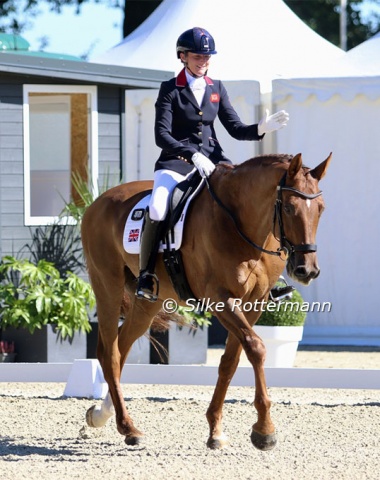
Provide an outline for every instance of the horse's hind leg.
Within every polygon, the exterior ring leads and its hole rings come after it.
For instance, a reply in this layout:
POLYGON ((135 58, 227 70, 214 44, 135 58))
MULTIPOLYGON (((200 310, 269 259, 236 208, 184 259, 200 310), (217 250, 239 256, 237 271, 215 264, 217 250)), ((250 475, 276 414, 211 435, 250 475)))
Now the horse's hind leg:
MULTIPOLYGON (((119 325, 120 312, 124 296, 125 273, 123 266, 109 268, 102 262, 103 269, 93 271, 89 267, 89 272, 97 303, 98 325, 99 330, 97 354, 104 376, 109 388, 109 395, 112 400, 115 411, 118 431, 130 439, 130 443, 138 443, 138 437, 142 435, 135 427, 126 409, 120 383, 120 378, 123 364, 122 357, 119 347, 119 325), (97 272, 101 271, 101 275, 97 272)), ((112 412, 108 398, 99 411, 92 408, 86 413, 87 423, 91 426, 101 425, 112 412)))
POLYGON ((218 379, 211 402, 206 414, 210 429, 210 434, 207 443, 207 447, 214 449, 220 449, 228 444, 228 440, 222 429, 222 410, 227 390, 234 374, 238 366, 242 347, 235 335, 229 334, 225 350, 220 362, 218 373, 218 379))
POLYGON ((160 308, 160 302, 154 304, 142 301, 135 301, 134 296, 128 313, 122 327, 118 327, 122 297, 119 293, 117 301, 115 295, 115 287, 112 295, 107 296, 106 301, 98 302, 99 337, 98 342, 98 357, 102 367, 104 376, 109 388, 109 392, 100 407, 91 407, 88 411, 86 416, 88 425, 97 427, 103 425, 113 413, 113 406, 116 416, 116 421, 118 432, 125 436, 125 442, 130 445, 137 445, 143 435, 135 426, 126 408, 120 382, 121 373, 128 354, 135 340, 144 334, 149 327, 152 319, 160 308), (115 309, 117 304, 119 308, 115 309))

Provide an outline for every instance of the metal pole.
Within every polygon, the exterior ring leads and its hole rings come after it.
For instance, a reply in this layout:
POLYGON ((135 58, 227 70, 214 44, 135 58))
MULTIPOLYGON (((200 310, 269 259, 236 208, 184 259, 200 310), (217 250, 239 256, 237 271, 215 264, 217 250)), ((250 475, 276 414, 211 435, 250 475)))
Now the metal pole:
POLYGON ((347 0, 340 0, 340 46, 342 50, 347 51, 347 0))

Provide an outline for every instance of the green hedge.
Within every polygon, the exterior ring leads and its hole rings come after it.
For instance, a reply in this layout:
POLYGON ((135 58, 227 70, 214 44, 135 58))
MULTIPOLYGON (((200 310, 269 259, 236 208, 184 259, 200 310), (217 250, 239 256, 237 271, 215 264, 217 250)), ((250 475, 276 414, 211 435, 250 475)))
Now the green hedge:
POLYGON ((307 313, 302 296, 297 290, 294 289, 291 300, 284 301, 279 304, 276 302, 270 301, 266 304, 266 308, 255 325, 272 326, 300 326, 304 325, 307 313))

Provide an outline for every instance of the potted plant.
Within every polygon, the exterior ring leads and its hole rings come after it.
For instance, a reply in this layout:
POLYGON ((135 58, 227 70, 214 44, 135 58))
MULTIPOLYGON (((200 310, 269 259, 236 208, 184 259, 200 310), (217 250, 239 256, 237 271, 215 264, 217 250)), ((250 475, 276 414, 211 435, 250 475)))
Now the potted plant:
POLYGON ((20 260, 7 255, 0 260, 0 323, 3 341, 14 340, 17 344, 19 362, 47 362, 72 361, 76 358, 86 358, 86 334, 90 329, 89 312, 95 305, 94 295, 91 286, 72 272, 66 272, 66 277, 62 276, 52 263, 45 260, 39 260, 36 264, 24 258, 20 260), (69 351, 76 347, 78 350, 74 351, 70 357, 69 351))
POLYGON ((263 311, 253 330, 263 339, 267 352, 265 364, 266 367, 293 367, 299 342, 302 338, 304 325, 307 313, 302 296, 299 291, 294 290, 288 298, 282 301, 276 302, 269 300, 263 307, 263 311))

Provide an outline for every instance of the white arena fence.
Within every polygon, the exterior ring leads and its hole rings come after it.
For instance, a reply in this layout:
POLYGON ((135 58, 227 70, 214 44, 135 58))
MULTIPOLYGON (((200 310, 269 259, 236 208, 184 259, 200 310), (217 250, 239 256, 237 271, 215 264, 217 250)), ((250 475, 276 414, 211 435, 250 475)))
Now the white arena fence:
MULTIPOLYGON (((83 359, 68 363, 4 363, 0 365, 0 382, 57 382, 66 383, 64 395, 70 397, 103 398, 107 391, 107 387, 98 361, 94 359, 83 359)), ((267 387, 294 388, 366 389, 380 389, 380 377, 379 370, 316 368, 270 368, 265 368, 267 387)), ((168 365, 128 364, 122 372, 122 383, 129 384, 195 385, 214 386, 217 380, 218 366, 194 365, 168 365)), ((232 386, 255 386, 254 376, 252 367, 243 366, 238 368, 231 383, 232 386)))

